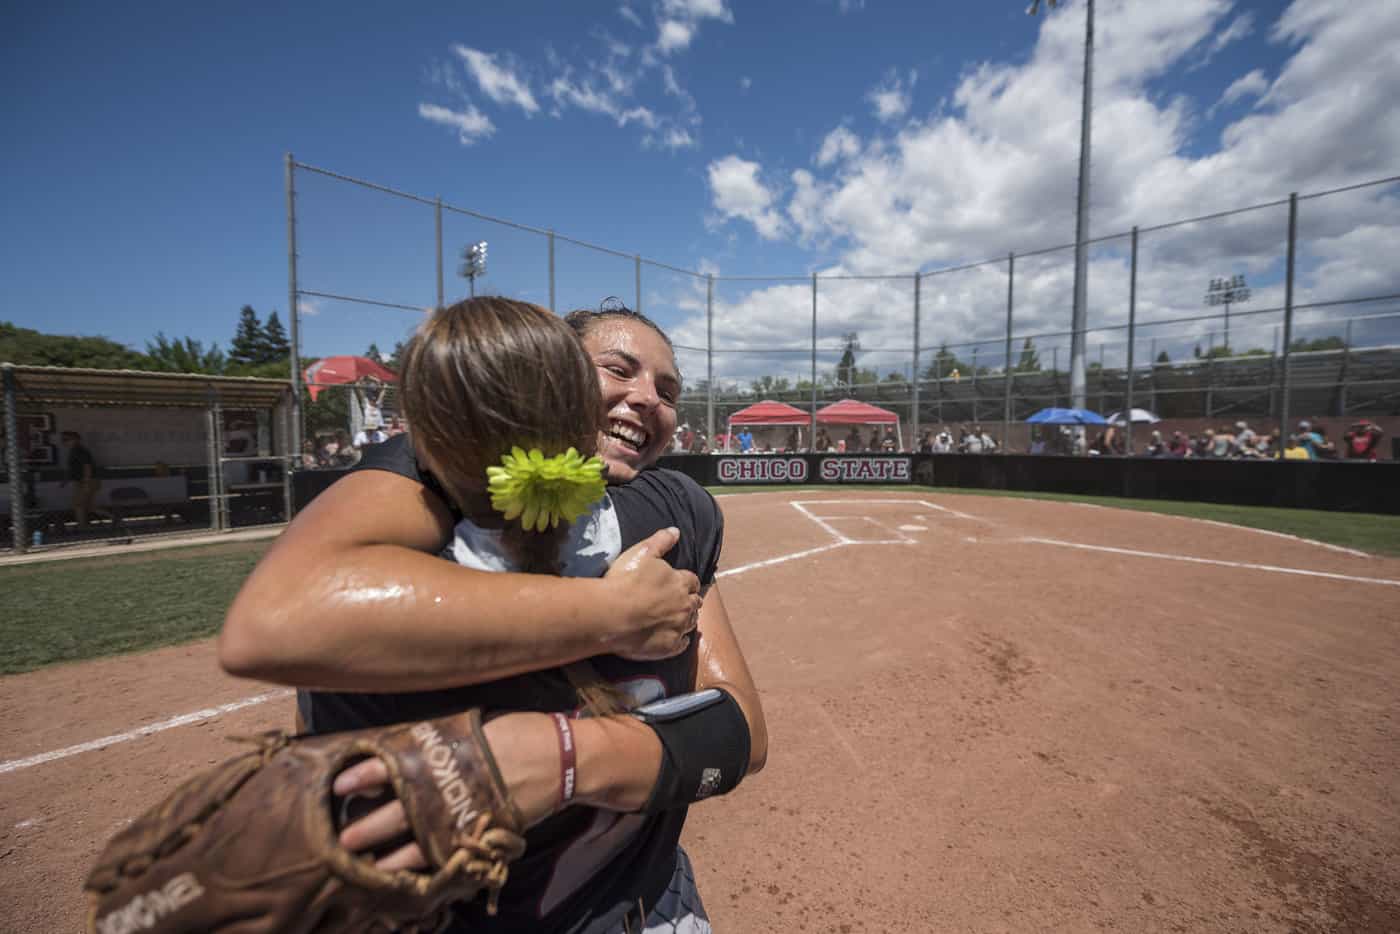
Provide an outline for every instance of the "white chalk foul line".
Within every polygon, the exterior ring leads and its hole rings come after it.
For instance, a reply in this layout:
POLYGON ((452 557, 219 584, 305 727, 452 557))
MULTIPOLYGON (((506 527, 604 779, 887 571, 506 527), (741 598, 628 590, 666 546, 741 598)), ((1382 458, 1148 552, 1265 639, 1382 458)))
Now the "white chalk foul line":
POLYGON ((1131 556, 1270 572, 1396 587, 1400 587, 1400 580, 1374 578, 1268 565, 1135 550, 1105 546, 1100 546, 1050 539, 1030 537, 1018 539, 1023 542, 1041 544, 1131 556))
POLYGON ((842 540, 802 551, 719 571, 715 576, 717 579, 740 574, 756 569, 775 565, 802 558, 854 544, 865 544, 867 543, 842 540))
POLYGON ((0 774, 19 770, 126 742, 167 730, 196 723, 269 701, 288 697, 295 692, 288 690, 277 690, 254 696, 215 707, 202 709, 125 732, 25 758, 0 762, 0 774))

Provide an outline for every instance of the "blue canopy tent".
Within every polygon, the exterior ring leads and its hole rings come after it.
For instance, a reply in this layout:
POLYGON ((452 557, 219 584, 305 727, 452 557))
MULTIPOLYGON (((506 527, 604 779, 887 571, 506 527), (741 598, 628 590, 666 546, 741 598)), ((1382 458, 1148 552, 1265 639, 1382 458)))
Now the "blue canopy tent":
POLYGON ((1035 424, 1060 425, 1096 425, 1107 424, 1106 420, 1095 412, 1085 409, 1049 407, 1038 411, 1026 419, 1026 423, 1035 424))

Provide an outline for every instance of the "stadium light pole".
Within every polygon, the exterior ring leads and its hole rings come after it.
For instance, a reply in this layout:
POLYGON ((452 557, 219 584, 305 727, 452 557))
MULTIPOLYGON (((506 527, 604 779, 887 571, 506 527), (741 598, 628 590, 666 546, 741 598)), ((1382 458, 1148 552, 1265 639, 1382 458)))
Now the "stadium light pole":
POLYGON ((1243 275, 1236 275, 1228 278, 1222 277, 1213 278, 1210 282, 1205 298, 1205 305, 1209 307, 1224 305, 1224 345, 1229 356, 1233 356, 1230 346, 1230 304, 1249 302, 1252 295, 1243 275))
POLYGON ((488 245, 486 241, 479 241, 464 248, 462 254, 463 262, 459 267, 459 275, 469 280, 470 297, 475 297, 475 279, 479 276, 485 276, 488 245))
MULTIPOLYGON (((1087 400, 1085 357, 1085 339, 1087 304, 1087 249, 1089 210, 1089 176, 1091 141, 1092 81, 1094 19, 1094 0, 1086 0, 1086 16, 1077 207, 1076 216, 1075 254, 1071 338, 1070 381, 1072 407, 1084 408, 1087 400)), ((1038 13, 1041 0, 1033 0, 1026 12, 1032 17, 1038 13)), ((1057 0, 1048 0, 1050 8, 1057 6, 1057 0)))

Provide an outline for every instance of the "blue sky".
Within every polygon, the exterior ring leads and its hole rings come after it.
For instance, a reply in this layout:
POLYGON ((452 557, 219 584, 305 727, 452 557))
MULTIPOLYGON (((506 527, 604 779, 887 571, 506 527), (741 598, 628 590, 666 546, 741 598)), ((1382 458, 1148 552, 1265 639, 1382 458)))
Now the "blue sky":
MULTIPOLYGON (((7 11, 0 58, 6 136, 0 317, 50 332, 102 334, 139 348, 157 331, 227 344, 241 304, 287 312, 283 155, 691 269, 727 275, 913 272, 1072 240, 1083 7, 1075 2, 1031 20, 1017 2, 964 2, 632 0, 614 3, 377 5, 30 4, 7 11)), ((1400 4, 1379 0, 1100 2, 1094 169, 1094 233, 1114 231, 1400 172, 1400 4)), ((425 305, 433 301, 432 212, 302 173, 298 206, 303 287, 425 305)), ((1142 303, 1161 317, 1197 310, 1210 273, 1249 272, 1262 302, 1278 284, 1280 212, 1213 227, 1186 247, 1164 233, 1143 272, 1142 303)), ((1399 242, 1395 186, 1309 203, 1306 298, 1398 290, 1378 259, 1399 242)), ((806 339, 811 291, 801 284, 724 283, 716 287, 717 345, 785 348, 806 339)), ((454 252, 475 238, 491 242, 491 272, 480 288, 546 302, 543 239, 450 215, 446 225, 449 294, 462 292, 454 252)), ((823 287, 822 345, 853 329, 870 348, 909 344, 909 282, 823 287)), ((924 343, 995 334, 1005 269, 925 281, 924 343)), ((413 314, 310 300, 303 320, 305 353, 361 352, 370 340, 389 346, 412 326, 413 314)), ((560 308, 634 294, 631 263, 561 245, 557 259, 560 308)), ((1063 327, 1068 255, 1018 265, 1019 334, 1063 327)), ((703 285, 648 268, 642 302, 687 344, 703 343, 703 285)), ((1091 324, 1121 320, 1125 254, 1113 245, 1097 250, 1091 276, 1091 324)), ((752 367, 797 367, 793 356, 731 356, 720 370, 736 377, 752 367)), ((896 369, 907 354, 891 353, 867 363, 896 369)))

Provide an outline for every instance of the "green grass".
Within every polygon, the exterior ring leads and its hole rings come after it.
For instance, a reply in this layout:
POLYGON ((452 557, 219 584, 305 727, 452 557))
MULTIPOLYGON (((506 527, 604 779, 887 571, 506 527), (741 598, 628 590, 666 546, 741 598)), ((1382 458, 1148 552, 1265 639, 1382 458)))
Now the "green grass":
MULTIPOLYGON (((1170 501, 1133 499, 1058 493, 1005 491, 908 485, 873 485, 854 488, 869 490, 897 490, 1086 503, 1124 509, 1205 519, 1299 536, 1375 554, 1400 556, 1400 516, 1170 501)), ((750 485, 710 487, 714 494, 806 490, 831 492, 836 486, 787 487, 750 485)))
POLYGON ((217 632, 234 594, 271 542, 259 541, 0 568, 0 674, 14 674, 53 664, 150 649, 211 636, 217 632))

